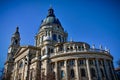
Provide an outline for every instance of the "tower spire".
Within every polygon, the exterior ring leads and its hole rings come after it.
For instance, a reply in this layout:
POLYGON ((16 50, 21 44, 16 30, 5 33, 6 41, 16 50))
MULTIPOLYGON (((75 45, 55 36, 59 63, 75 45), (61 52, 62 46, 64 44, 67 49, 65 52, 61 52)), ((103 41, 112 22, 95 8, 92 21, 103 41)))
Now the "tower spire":
POLYGON ((19 32, 19 27, 17 25, 16 30, 16 32, 19 32))
POLYGON ((17 25, 15 33, 12 35, 11 41, 11 45, 18 45, 16 46, 20 45, 20 38, 19 27, 17 25))

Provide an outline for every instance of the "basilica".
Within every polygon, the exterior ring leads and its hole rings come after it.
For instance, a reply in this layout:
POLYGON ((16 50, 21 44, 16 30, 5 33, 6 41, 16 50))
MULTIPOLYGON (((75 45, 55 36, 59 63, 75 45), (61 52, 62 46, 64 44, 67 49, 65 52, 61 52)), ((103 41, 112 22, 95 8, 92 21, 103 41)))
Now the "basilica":
POLYGON ((68 36, 68 34, 64 29, 58 18, 55 16, 54 11, 52 7, 48 8, 48 13, 45 19, 43 19, 39 28, 39 30, 35 36, 35 46, 28 45, 22 46, 20 44, 20 40, 21 40, 20 36, 19 27, 17 27, 15 33, 12 35, 11 40, 10 47, 9 45, 7 59, 5 63, 5 68, 4 73, 5 71, 5 76, 6 78, 10 78, 6 80, 118 80, 115 73, 113 63, 113 58, 111 54, 110 53, 109 49, 103 49, 101 45, 99 49, 97 49, 94 45, 90 46, 89 44, 85 42, 81 42, 69 41, 67 40, 68 36), (50 77, 55 77, 52 79, 50 79, 50 77))

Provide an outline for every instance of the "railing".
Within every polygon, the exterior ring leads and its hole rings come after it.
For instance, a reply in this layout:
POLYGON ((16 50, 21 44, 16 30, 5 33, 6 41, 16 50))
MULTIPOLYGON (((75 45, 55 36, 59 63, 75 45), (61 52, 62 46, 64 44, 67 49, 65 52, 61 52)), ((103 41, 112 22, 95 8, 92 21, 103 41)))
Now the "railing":
POLYGON ((53 53, 50 54, 51 57, 57 55, 65 54, 66 53, 70 53, 83 52, 96 52, 97 55, 98 51, 100 53, 110 54, 109 51, 105 50, 98 49, 94 49, 90 48, 91 49, 85 49, 79 50, 81 49, 75 50, 68 50, 60 51, 53 53))

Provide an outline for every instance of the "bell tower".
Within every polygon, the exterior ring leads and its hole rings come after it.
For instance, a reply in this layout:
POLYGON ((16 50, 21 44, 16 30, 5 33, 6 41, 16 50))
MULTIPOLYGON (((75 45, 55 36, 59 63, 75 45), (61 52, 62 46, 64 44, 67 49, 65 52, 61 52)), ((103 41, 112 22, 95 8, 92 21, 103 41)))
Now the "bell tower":
POLYGON ((16 27, 16 31, 15 32, 12 36, 11 38, 11 42, 8 50, 8 55, 7 59, 8 61, 12 61, 13 60, 13 56, 14 56, 17 50, 20 46, 20 38, 19 27, 16 27))
POLYGON ((11 40, 10 47, 9 45, 8 51, 7 60, 5 64, 5 76, 7 79, 9 74, 9 77, 11 73, 14 65, 14 56, 16 52, 20 46, 20 38, 19 27, 16 27, 16 30, 14 34, 12 35, 11 40))

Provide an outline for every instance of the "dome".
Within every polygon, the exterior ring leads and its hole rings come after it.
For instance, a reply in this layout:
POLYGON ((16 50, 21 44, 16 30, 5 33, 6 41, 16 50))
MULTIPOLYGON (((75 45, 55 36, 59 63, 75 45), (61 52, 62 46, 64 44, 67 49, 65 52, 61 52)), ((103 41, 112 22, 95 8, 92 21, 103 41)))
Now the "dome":
POLYGON ((54 11, 51 7, 48 11, 48 13, 47 17, 43 20, 42 20, 40 29, 43 25, 44 26, 54 24, 58 24, 56 25, 61 26, 61 24, 58 18, 55 17, 54 11))
POLYGON ((50 17, 45 18, 42 22, 41 26, 52 24, 57 24, 61 26, 61 24, 58 19, 52 16, 48 16, 50 17))

